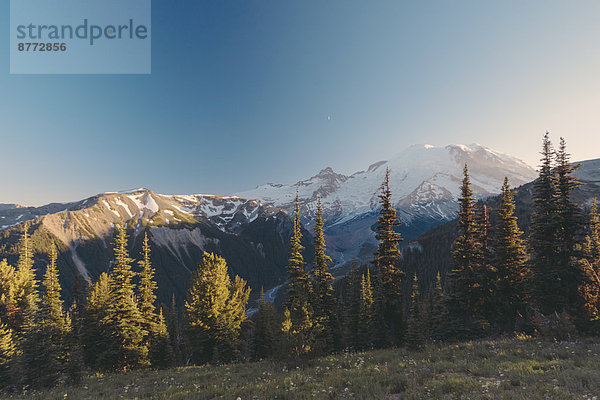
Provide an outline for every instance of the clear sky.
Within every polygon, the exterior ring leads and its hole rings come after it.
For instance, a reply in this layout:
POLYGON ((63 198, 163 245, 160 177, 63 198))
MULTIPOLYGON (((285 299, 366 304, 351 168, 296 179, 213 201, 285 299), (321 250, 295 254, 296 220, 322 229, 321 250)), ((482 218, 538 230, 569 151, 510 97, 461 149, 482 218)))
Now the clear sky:
POLYGON ((30 204, 75 200, 101 192, 145 186, 162 193, 198 193, 227 194, 270 182, 290 183, 310 176, 329 165, 343 174, 366 168, 370 163, 391 157, 410 144, 480 143, 536 165, 543 132, 549 129, 555 142, 564 135, 574 159, 600 158, 600 1, 590 1, 462 1, 381 1, 153 0, 152 74, 135 76, 29 76, 9 75, 9 1, 0 2, 0 31, 7 35, 0 45, 0 202, 30 204))

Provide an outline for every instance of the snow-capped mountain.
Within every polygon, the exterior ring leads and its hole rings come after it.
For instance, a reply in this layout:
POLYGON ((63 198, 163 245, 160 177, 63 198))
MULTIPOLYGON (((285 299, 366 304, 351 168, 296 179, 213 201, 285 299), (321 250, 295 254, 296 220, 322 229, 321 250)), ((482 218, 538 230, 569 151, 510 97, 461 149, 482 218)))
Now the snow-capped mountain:
POLYGON ((458 210, 457 200, 465 163, 468 164, 473 189, 477 197, 483 198, 499 192, 505 175, 509 178, 512 186, 519 186, 537 177, 535 170, 523 162, 511 156, 497 152, 479 144, 467 145, 450 145, 443 147, 427 145, 415 145, 406 149, 391 160, 374 163, 366 171, 360 171, 348 176, 334 172, 332 168, 325 168, 312 178, 293 184, 266 184, 253 190, 237 193, 240 197, 257 199, 262 202, 280 207, 289 212, 293 211, 293 204, 298 186, 303 222, 310 227, 316 209, 317 195, 321 196, 326 220, 326 230, 332 255, 342 262, 361 255, 361 251, 369 254, 374 242, 374 234, 372 227, 376 220, 379 204, 378 197, 387 167, 390 171, 390 184, 396 208, 403 223, 402 231, 406 239, 411 239, 431 227, 455 217, 458 210))
POLYGON ((204 251, 215 252, 225 257, 232 271, 247 280, 255 289, 274 286, 285 280, 285 268, 292 223, 287 214, 278 208, 243 198, 206 195, 163 195, 141 188, 132 191, 103 193, 81 201, 65 204, 55 204, 39 207, 0 207, 0 259, 7 257, 11 263, 16 261, 16 244, 22 235, 24 223, 29 220, 37 267, 45 268, 44 256, 50 243, 54 243, 60 251, 59 266, 67 291, 76 274, 95 280, 100 273, 108 270, 112 259, 112 239, 115 223, 126 223, 130 237, 131 255, 138 258, 143 233, 148 233, 151 243, 152 253, 163 301, 169 302, 172 292, 182 299, 191 273, 196 267, 204 251))

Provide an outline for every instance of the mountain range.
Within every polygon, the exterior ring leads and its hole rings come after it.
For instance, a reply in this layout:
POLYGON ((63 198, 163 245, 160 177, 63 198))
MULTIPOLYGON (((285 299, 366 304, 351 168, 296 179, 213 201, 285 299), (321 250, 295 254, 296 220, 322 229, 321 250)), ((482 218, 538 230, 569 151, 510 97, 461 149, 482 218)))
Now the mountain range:
POLYGON ((394 205, 403 224, 400 230, 407 242, 433 227, 455 218, 458 211, 458 199, 464 164, 468 164, 473 189, 477 198, 483 198, 499 193, 504 177, 508 177, 513 186, 518 186, 533 180, 537 175, 535 170, 517 158, 497 152, 479 144, 438 147, 427 145, 416 145, 409 147, 390 160, 373 163, 366 170, 347 175, 337 173, 331 168, 325 168, 311 178, 292 184, 268 184, 260 186, 253 190, 237 193, 239 197, 256 199, 263 203, 279 207, 289 213, 293 211, 295 196, 298 189, 303 224, 310 229, 316 211, 317 197, 320 195, 326 221, 325 230, 331 255, 341 264, 351 260, 370 258, 375 247, 375 236, 373 228, 377 219, 380 188, 388 168, 390 172, 390 185, 393 196, 394 205))
MULTIPOLYGON (((68 291, 77 274, 93 280, 101 273, 110 269, 112 257, 112 237, 115 223, 125 223, 130 237, 130 251, 134 258, 139 256, 143 233, 148 233, 151 242, 152 259, 156 267, 160 301, 169 302, 173 292, 181 304, 191 274, 204 251, 217 252, 226 258, 232 272, 245 278, 256 291, 277 287, 285 281, 292 221, 290 217, 297 189, 299 193, 307 258, 310 263, 312 249, 311 234, 318 195, 321 197, 325 213, 328 250, 339 266, 354 259, 369 260, 375 248, 374 228, 378 213, 380 188, 389 167, 394 206, 398 209, 405 246, 421 246, 414 239, 431 228, 454 219, 458 210, 457 201, 464 165, 468 163, 473 189, 477 197, 485 199, 498 193, 505 175, 515 187, 531 181, 537 176, 535 170, 520 160, 478 144, 437 147, 426 145, 411 146, 390 160, 374 163, 365 170, 349 175, 337 173, 331 168, 325 168, 311 178, 292 184, 268 184, 231 196, 195 195, 164 195, 142 188, 124 192, 103 193, 77 202, 48 204, 40 207, 29 207, 12 204, 0 205, 0 257, 16 263, 19 239, 25 222, 29 222, 38 273, 44 268, 50 242, 59 248, 59 264, 63 285, 68 291)), ((596 160, 580 171, 589 180, 600 180, 600 161, 596 160)))

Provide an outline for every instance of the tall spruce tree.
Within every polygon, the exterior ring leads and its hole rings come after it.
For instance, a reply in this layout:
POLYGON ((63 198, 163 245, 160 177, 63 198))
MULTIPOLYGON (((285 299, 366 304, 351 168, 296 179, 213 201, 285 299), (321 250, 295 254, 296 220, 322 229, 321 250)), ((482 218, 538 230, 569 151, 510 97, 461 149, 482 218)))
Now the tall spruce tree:
POLYGON ((541 164, 539 170, 539 176, 533 184, 533 211, 531 215, 531 224, 529 242, 530 250, 530 262, 532 274, 531 278, 532 296, 539 310, 546 315, 564 310, 568 302, 568 298, 563 280, 564 276, 559 263, 557 252, 557 233, 559 229, 558 206, 557 202, 558 192, 553 167, 553 158, 554 153, 548 131, 543 137, 541 164))
POLYGON ((377 327, 378 336, 376 345, 381 346, 388 344, 399 344, 402 340, 404 330, 402 281, 405 273, 400 269, 401 253, 398 247, 402 239, 400 233, 396 232, 395 228, 401 225, 396 212, 392 204, 392 195, 389 183, 390 172, 387 168, 384 181, 381 187, 381 192, 379 196, 381 206, 375 231, 378 242, 378 247, 372 262, 375 268, 376 277, 375 282, 375 323, 377 327))
POLYGON ((102 323, 107 315, 109 304, 112 300, 110 289, 112 285, 110 276, 103 271, 89 290, 85 302, 85 311, 82 315, 81 330, 79 337, 80 342, 83 347, 84 361, 87 366, 94 370, 100 369, 100 363, 103 362, 104 354, 108 346, 110 338, 109 332, 102 323))
POLYGON ((556 162, 555 170, 557 194, 557 217, 558 227, 556 231, 557 243, 557 258, 567 302, 567 310, 580 321, 585 318, 583 308, 586 301, 581 298, 579 289, 586 279, 581 263, 583 256, 582 248, 583 242, 584 224, 580 208, 571 198, 573 190, 582 184, 573 174, 580 165, 573 165, 570 161, 570 155, 566 152, 566 141, 561 136, 559 147, 555 154, 556 162))
POLYGON ((263 290, 261 290, 255 321, 253 356, 253 360, 260 360, 274 356, 278 346, 277 345, 279 341, 280 323, 276 308, 272 303, 265 301, 263 290))
POLYGON ((368 349, 372 347, 374 334, 373 313, 373 291, 370 272, 368 268, 366 274, 362 274, 360 297, 360 308, 358 324, 357 341, 357 347, 361 349, 368 349))
POLYGON ((143 340, 147 333, 143 328, 143 319, 135 299, 134 286, 132 279, 134 275, 131 265, 134 260, 129 257, 127 235, 124 227, 120 224, 115 226, 114 255, 115 259, 109 282, 110 301, 102 322, 103 329, 108 333, 108 345, 103 354, 101 368, 119 370, 125 372, 131 369, 148 366, 148 348, 143 340))
POLYGON ((431 291, 430 309, 428 313, 428 331, 431 339, 438 342, 444 339, 448 336, 448 312, 446 306, 446 300, 444 294, 441 277, 439 271, 436 276, 436 280, 433 288, 431 291))
POLYGON ((0 263, 0 321, 8 326, 7 327, 11 332, 18 328, 20 312, 18 303, 19 289, 20 290, 17 272, 13 266, 9 265, 6 259, 3 259, 0 263))
POLYGON ((501 330, 505 332, 511 332, 515 330, 515 324, 518 316, 525 316, 527 301, 526 283, 529 273, 527 265, 527 254, 524 242, 521 238, 523 232, 518 228, 517 218, 514 214, 515 210, 514 196, 509 184, 508 178, 505 178, 501 191, 501 200, 497 215, 492 258, 498 274, 496 298, 498 306, 497 310, 498 314, 497 322, 501 330))
POLYGON ((589 230, 585 240, 584 251, 584 257, 581 262, 584 279, 580 286, 580 293, 581 297, 584 301, 583 309, 591 330, 600 333, 600 217, 598 211, 597 199, 594 197, 589 215, 589 230))
POLYGON ((39 301, 38 282, 33 268, 34 264, 33 255, 28 231, 30 223, 26 222, 24 226, 24 230, 19 245, 19 257, 17 265, 17 311, 15 317, 15 323, 14 330, 17 335, 21 335, 25 329, 25 324, 31 328, 35 323, 33 319, 37 311, 39 301))
POLYGON ((333 283, 334 279, 329 270, 328 264, 333 260, 326 254, 326 246, 325 242, 323 212, 319 195, 317 205, 317 212, 315 222, 315 229, 314 244, 315 248, 314 265, 311 278, 312 297, 311 302, 314 315, 313 318, 314 323, 313 328, 315 339, 316 353, 326 353, 333 350, 334 346, 335 303, 333 283))
POLYGON ((492 251, 492 226, 490 222, 489 208, 484 204, 476 208, 476 218, 478 237, 478 241, 480 245, 480 254, 481 258, 478 270, 479 276, 479 283, 480 300, 479 308, 483 317, 486 321, 490 322, 497 318, 497 270, 493 262, 492 251))
POLYGON ((411 295, 409 313, 407 323, 406 344, 412 348, 419 348, 423 346, 425 340, 424 317, 421 307, 419 283, 416 272, 414 275, 411 295))
POLYGON ((464 174, 459 201, 460 208, 458 217, 459 235, 455 243, 455 249, 453 253, 453 268, 448 275, 449 289, 447 299, 447 305, 450 318, 450 326, 451 334, 458 338, 477 336, 482 335, 487 327, 487 322, 484 317, 482 286, 481 282, 485 279, 482 272, 482 255, 479 229, 475 216, 476 201, 471 186, 467 165, 465 163, 464 174))
POLYGON ((6 324, 0 322, 0 392, 3 387, 8 387, 12 381, 11 372, 11 366, 17 351, 17 343, 12 331, 6 324))
POLYGON ((295 356, 301 356, 313 351, 313 326, 314 322, 312 305, 309 303, 312 296, 312 289, 309 275, 304 268, 304 261, 302 253, 305 247, 301 245, 302 236, 300 219, 299 198, 297 190, 295 204, 295 213, 293 233, 290 240, 291 247, 289 260, 287 269, 288 277, 287 307, 289 311, 292 325, 290 331, 291 349, 295 356))
POLYGON ((56 385, 64 373, 66 365, 66 349, 65 342, 67 329, 63 307, 63 303, 60 297, 61 290, 56 262, 57 258, 56 248, 52 245, 49 257, 50 262, 47 267, 42 284, 42 294, 39 309, 35 315, 35 327, 26 331, 21 358, 24 383, 33 387, 50 387, 56 385))
POLYGON ((185 304, 185 314, 187 341, 190 353, 190 361, 195 364, 200 364, 208 362, 228 362, 239 358, 240 336, 243 323, 246 319, 245 308, 249 297, 250 291, 244 280, 236 276, 233 283, 229 277, 227 265, 224 259, 214 254, 204 253, 202 261, 192 276, 185 304))

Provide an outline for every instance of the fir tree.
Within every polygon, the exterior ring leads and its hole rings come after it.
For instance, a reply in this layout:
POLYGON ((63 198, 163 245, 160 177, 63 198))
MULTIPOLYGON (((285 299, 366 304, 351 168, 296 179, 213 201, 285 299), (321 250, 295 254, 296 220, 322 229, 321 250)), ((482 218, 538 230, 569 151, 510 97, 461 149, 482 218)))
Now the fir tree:
POLYGON ((420 301, 420 293, 418 279, 416 273, 414 274, 409 312, 407 324, 406 343, 412 348, 420 348, 424 343, 424 327, 420 301))
POLYGON ((518 316, 524 316, 527 302, 526 291, 526 282, 529 272, 527 265, 527 255, 525 245, 521 238, 522 232, 517 225, 517 218, 514 214, 515 208, 514 196, 506 177, 502 189, 500 205, 498 210, 492 258, 498 274, 496 298, 498 306, 498 322, 502 331, 511 332, 515 330, 515 323, 518 316))
POLYGON ((333 350, 335 317, 334 313, 335 307, 334 291, 332 283, 334 279, 329 270, 328 264, 333 260, 326 254, 323 213, 320 196, 319 195, 317 205, 317 211, 315 223, 315 231, 314 242, 315 248, 314 267, 311 279, 312 295, 311 303, 314 314, 314 320, 315 346, 318 347, 317 352, 325 353, 333 350))
POLYGON ((56 248, 52 245, 49 257, 50 261, 47 267, 42 286, 42 295, 39 308, 34 317, 34 326, 28 327, 25 333, 21 358, 21 370, 26 372, 21 376, 25 379, 23 383, 33 387, 50 387, 56 385, 61 378, 65 369, 66 359, 65 337, 67 330, 60 294, 61 290, 56 262, 57 258, 56 248))
POLYGON ((279 340, 280 323, 276 308, 272 303, 265 301, 262 289, 258 304, 258 310, 256 314, 255 323, 253 359, 258 360, 272 357, 277 350, 277 344, 279 340))
POLYGON ((438 342, 444 339, 448 336, 448 312, 446 306, 446 301, 444 295, 440 273, 438 272, 436 276, 436 280, 431 295, 431 306, 428 315, 429 326, 428 329, 429 335, 431 339, 438 342))
POLYGON ((150 363, 153 368, 165 369, 174 365, 175 363, 174 353, 168 331, 166 321, 161 307, 159 311, 151 339, 149 354, 150 363))
POLYGON ((172 298, 171 305, 168 309, 166 306, 162 307, 168 311, 164 313, 166 317, 167 330, 169 334, 170 342, 173 353, 174 362, 177 366, 183 362, 183 342, 182 329, 179 318, 179 312, 176 303, 175 296, 173 293, 172 298))
POLYGON ((566 306, 568 302, 562 274, 556 250, 557 246, 558 217, 557 192, 556 182, 553 169, 553 148, 547 131, 543 139, 541 164, 538 178, 533 185, 533 211, 531 215, 531 232, 529 236, 532 292, 533 299, 541 312, 546 315, 556 312, 561 312, 566 306))
POLYGON ((132 280, 134 273, 131 267, 132 260, 129 256, 127 245, 127 235, 123 226, 118 225, 114 228, 116 232, 114 248, 115 261, 109 282, 110 299, 102 325, 108 334, 109 340, 108 345, 103 355, 102 367, 106 369, 115 369, 125 372, 133 368, 148 366, 148 348, 142 339, 148 334, 143 328, 143 319, 135 299, 134 287, 132 280))
POLYGON ((217 362, 224 362, 231 361, 239 357, 240 337, 241 327, 246 318, 245 309, 250 293, 244 280, 236 276, 232 283, 229 277, 227 265, 224 259, 213 254, 204 253, 203 260, 192 276, 185 304, 186 330, 192 364, 199 364, 212 361, 217 362))
POLYGON ((313 312, 310 301, 312 291, 310 277, 304 269, 304 261, 302 253, 304 247, 301 243, 302 236, 300 219, 299 200, 298 192, 297 191, 295 203, 295 214, 293 232, 290 242, 291 246, 289 261, 287 269, 288 273, 288 280, 287 307, 290 313, 292 325, 290 332, 290 338, 292 342, 291 349, 296 356, 300 356, 309 353, 312 349, 313 339, 312 335, 313 319, 313 312))
POLYGON ((10 372, 12 363, 17 350, 16 341, 12 331, 6 324, 0 323, 0 389, 3 387, 7 387, 12 381, 10 372))
POLYGON ((581 186, 581 182, 573 175, 579 166, 570 163, 570 156, 566 150, 566 141, 561 137, 559 147, 556 153, 556 165, 555 170, 557 194, 557 217, 558 227, 556 231, 557 259, 566 300, 567 310, 579 319, 583 318, 583 309, 585 301, 579 296, 579 289, 586 278, 581 266, 582 254, 583 221, 580 209, 576 203, 570 198, 574 189, 581 186))
POLYGON ((378 242, 378 249, 375 254, 372 262, 375 268, 376 275, 375 286, 375 324, 380 335, 376 344, 380 346, 387 344, 398 344, 402 340, 403 330, 403 323, 402 302, 403 298, 402 287, 402 281, 405 273, 400 269, 401 253, 398 247, 402 239, 401 235, 394 229, 401 224, 397 216, 397 211, 393 208, 391 199, 392 195, 389 184, 389 169, 387 169, 384 181, 381 188, 381 192, 379 196, 381 207, 376 228, 376 238, 378 242))
POLYGON ((447 303, 450 319, 450 327, 452 334, 458 338, 481 335, 486 327, 486 322, 483 315, 482 302, 484 298, 482 291, 482 282, 485 278, 482 272, 482 255, 480 238, 481 238, 475 216, 476 201, 471 188, 467 165, 465 165, 464 174, 459 201, 460 210, 458 215, 459 233, 453 254, 454 265, 448 276, 449 284, 449 293, 447 297, 447 303))
POLYGON ((358 324, 357 347, 363 349, 368 349, 372 346, 374 333, 373 314, 373 295, 370 271, 371 270, 367 269, 366 277, 363 273, 361 282, 360 303, 360 308, 358 324))
POLYGON ((110 290, 111 285, 110 276, 106 273, 102 273, 91 287, 87 295, 81 326, 80 341, 83 348, 85 364, 95 370, 100 368, 100 362, 103 361, 104 355, 110 340, 109 333, 105 328, 102 323, 107 315, 109 304, 112 300, 110 290))
POLYGON ((600 219, 597 204, 597 199, 594 197, 589 215, 589 232, 585 239, 584 252, 584 257, 581 262, 583 272, 585 275, 585 279, 580 286, 580 295, 584 302, 583 308, 588 321, 592 323, 596 330, 600 332, 600 238, 600 219))
POLYGON ((28 231, 29 227, 29 223, 25 223, 23 235, 19 244, 19 257, 17 265, 17 310, 15 318, 14 330, 18 336, 23 333, 25 324, 31 326, 35 323, 33 319, 37 310, 39 301, 38 284, 33 267, 34 263, 28 231))
POLYGON ((0 263, 0 321, 6 324, 8 329, 12 331, 18 328, 19 323, 20 311, 18 302, 19 288, 20 290, 17 272, 14 267, 8 264, 6 259, 3 259, 0 263))

